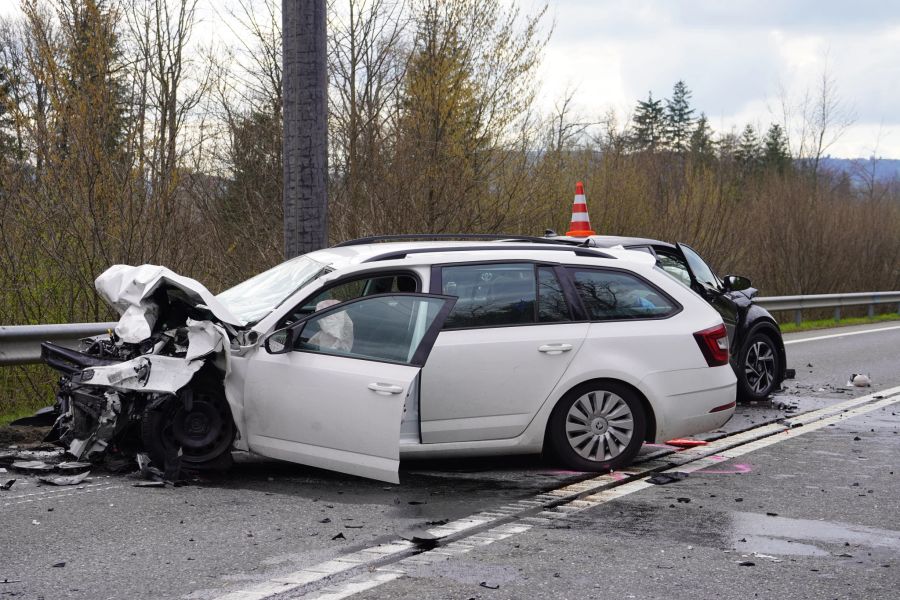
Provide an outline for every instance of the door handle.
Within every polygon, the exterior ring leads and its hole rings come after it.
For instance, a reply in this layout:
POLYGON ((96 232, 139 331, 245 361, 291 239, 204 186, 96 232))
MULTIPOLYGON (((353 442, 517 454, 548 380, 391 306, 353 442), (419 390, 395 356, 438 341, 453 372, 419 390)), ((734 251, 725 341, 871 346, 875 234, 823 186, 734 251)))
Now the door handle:
POLYGON ((372 382, 367 387, 369 389, 380 395, 388 395, 399 394, 403 391, 403 387, 391 384, 376 382, 372 382))
POLYGON ((553 343, 549 344, 546 344, 539 346, 538 351, 544 353, 552 355, 557 355, 562 353, 567 352, 573 349, 573 345, 566 343, 553 343))

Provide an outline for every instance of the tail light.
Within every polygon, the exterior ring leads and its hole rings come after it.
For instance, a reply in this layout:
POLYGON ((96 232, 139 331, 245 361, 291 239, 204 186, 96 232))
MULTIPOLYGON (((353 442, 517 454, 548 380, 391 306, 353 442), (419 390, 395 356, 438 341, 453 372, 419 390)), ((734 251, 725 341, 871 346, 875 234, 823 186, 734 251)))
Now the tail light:
POLYGON ((729 359, 729 343, 725 326, 721 324, 720 325, 697 332, 693 334, 707 362, 710 367, 726 365, 729 359))

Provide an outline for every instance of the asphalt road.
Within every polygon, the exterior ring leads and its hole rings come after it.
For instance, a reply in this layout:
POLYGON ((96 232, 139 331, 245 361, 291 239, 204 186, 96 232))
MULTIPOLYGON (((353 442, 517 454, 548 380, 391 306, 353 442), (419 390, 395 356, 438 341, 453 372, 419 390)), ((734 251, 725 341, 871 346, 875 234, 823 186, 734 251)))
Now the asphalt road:
MULTIPOLYGON (((648 488, 572 515, 566 523, 536 524, 532 529, 449 559, 420 567, 352 596, 360 598, 429 598, 740 597, 788 594, 798 597, 891 597, 900 580, 899 483, 891 468, 898 449, 899 404, 760 449, 673 484, 648 488)), ((529 457, 515 459, 404 463, 399 487, 282 463, 245 459, 225 478, 174 489, 134 488, 129 477, 98 475, 81 488, 52 488, 20 475, 12 490, 0 492, 0 598, 218 598, 382 542, 390 542, 419 529, 536 496, 586 478, 529 457)), ((900 328, 889 324, 787 335, 789 364, 798 375, 774 401, 743 406, 723 431, 709 433, 710 439, 900 385, 900 328), (851 372, 871 373, 873 389, 848 388, 844 385, 851 372)), ((647 447, 645 457, 667 450, 647 447)))

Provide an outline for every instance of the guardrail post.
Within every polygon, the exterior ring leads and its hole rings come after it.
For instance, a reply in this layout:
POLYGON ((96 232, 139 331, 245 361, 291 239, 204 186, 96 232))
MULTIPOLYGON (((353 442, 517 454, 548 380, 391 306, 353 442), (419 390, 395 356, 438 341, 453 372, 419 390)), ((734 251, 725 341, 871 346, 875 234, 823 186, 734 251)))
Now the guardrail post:
POLYGON ((875 304, 869 304, 868 307, 868 317, 872 319, 875 315, 875 304))
POLYGON ((794 312, 794 321, 797 326, 800 326, 802 322, 802 310, 797 308, 794 312))
POLYGON ((834 312, 834 320, 835 322, 839 322, 841 318, 841 306, 836 306, 834 312))

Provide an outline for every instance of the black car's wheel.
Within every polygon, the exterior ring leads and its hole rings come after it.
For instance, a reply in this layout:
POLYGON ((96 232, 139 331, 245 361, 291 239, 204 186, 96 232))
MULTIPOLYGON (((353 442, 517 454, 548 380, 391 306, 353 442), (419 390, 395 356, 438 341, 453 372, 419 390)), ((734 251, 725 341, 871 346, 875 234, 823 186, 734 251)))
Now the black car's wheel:
POLYGON ((767 399, 775 390, 779 383, 780 363, 780 357, 774 341, 768 333, 758 332, 752 334, 745 342, 737 358, 735 367, 738 380, 738 398, 743 401, 755 401, 767 399))
POLYGON ((182 391, 179 395, 168 400, 161 405, 147 410, 143 417, 141 425, 142 441, 153 462, 161 466, 181 452, 180 463, 187 468, 217 468, 229 464, 231 445, 235 435, 234 422, 220 382, 211 382, 201 385, 192 384, 192 388, 182 391), (190 394, 191 398, 187 400, 184 394, 190 394))
POLYGON ((582 471, 607 471, 626 465, 632 460, 639 450, 645 436, 646 418, 642 404, 636 393, 625 385, 615 382, 598 381, 585 383, 572 389, 559 402, 551 415, 548 426, 548 441, 556 454, 567 467, 582 471))

